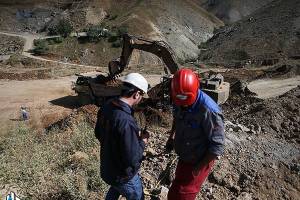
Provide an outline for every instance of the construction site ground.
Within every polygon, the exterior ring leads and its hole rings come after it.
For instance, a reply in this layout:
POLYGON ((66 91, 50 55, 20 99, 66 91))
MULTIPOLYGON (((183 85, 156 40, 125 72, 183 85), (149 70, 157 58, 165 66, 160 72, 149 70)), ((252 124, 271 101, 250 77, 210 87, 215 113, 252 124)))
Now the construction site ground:
MULTIPOLYGON (((300 195, 299 180, 299 116, 300 108, 299 95, 299 76, 270 79, 266 83, 272 83, 272 91, 269 84, 261 84, 261 80, 253 80, 257 77, 263 77, 264 70, 240 69, 240 73, 235 73, 225 70, 224 74, 233 85, 238 80, 246 80, 250 81, 249 89, 258 93, 259 98, 245 95, 242 90, 232 91, 232 95, 227 103, 222 106, 225 114, 226 132, 226 153, 216 164, 212 173, 203 188, 199 198, 210 199, 229 199, 233 198, 240 199, 296 199, 300 195), (291 89, 287 94, 282 94, 291 89)), ((4 80, 0 81, 1 103, 1 136, 8 134, 9 130, 21 123, 20 118, 20 106, 24 105, 29 109, 30 119, 27 124, 36 131, 43 132, 54 126, 71 126, 77 115, 84 115, 93 128, 98 108, 92 105, 82 107, 78 105, 77 99, 71 88, 71 82, 75 80, 75 75, 53 79, 31 80, 16 81, 12 80, 4 80), (67 125, 61 121, 68 121, 67 125)), ((149 123, 152 134, 149 145, 146 150, 146 157, 142 165, 141 173, 144 182, 147 199, 159 198, 161 186, 169 188, 177 161, 174 153, 168 154, 164 153, 164 145, 168 136, 164 133, 170 129, 172 114, 149 108, 144 111, 145 119, 142 114, 142 124, 149 123)), ((160 75, 154 75, 144 74, 152 86, 160 82, 160 75)), ((20 187, 21 193, 26 196, 20 187)), ((88 75, 98 73, 94 72, 88 75)), ((7 186, 6 190, 11 188, 7 186)), ((59 134, 67 134, 63 132, 59 134)))
MULTIPOLYGON (((98 1, 74 1, 70 4, 65 0, 57 1, 23 0, 10 1, 4 0, 0 4, 0 178, 0 199, 5 199, 7 194, 13 190, 21 199, 67 200, 103 199, 109 187, 100 178, 100 145, 94 136, 94 128, 99 107, 92 105, 80 105, 78 97, 71 88, 76 78, 75 73, 91 76, 107 73, 107 62, 119 56, 121 48, 111 48, 111 44, 103 40, 97 43, 89 43, 81 44, 76 38, 68 37, 62 43, 51 45, 48 54, 41 56, 32 55, 29 51, 33 46, 34 39, 47 39, 45 30, 54 25, 62 16, 70 19, 76 31, 104 22, 110 27, 126 26, 130 33, 143 35, 156 40, 165 40, 175 50, 185 67, 190 67, 204 75, 212 71, 221 73, 231 85, 230 97, 221 107, 224 113, 226 142, 224 155, 216 163, 196 199, 274 200, 300 200, 300 107, 299 10, 300 3, 294 0, 208 1, 217 3, 211 7, 204 1, 121 1, 112 0, 98 1), (23 122, 20 109, 23 105, 29 113, 29 120, 23 122), (199 6, 212 10, 210 14, 199 6), (60 7, 66 2, 66 7, 60 7)), ((165 111, 147 105, 136 112, 135 116, 141 127, 148 125, 151 136, 145 152, 140 172, 143 182, 146 199, 166 199, 166 193, 173 179, 177 160, 177 154, 165 152, 164 146, 168 137, 166 132, 171 129, 172 115, 171 110, 165 111)), ((129 72, 141 72, 153 87, 160 82, 163 68, 159 59, 148 54, 135 52, 129 65, 123 75, 129 72)))
MULTIPOLYGON (((213 71, 222 73, 227 81, 233 85, 229 101, 222 106, 225 115, 226 131, 226 148, 225 155, 218 161, 199 195, 198 199, 296 199, 300 194, 299 178, 300 168, 298 161, 300 152, 299 143, 299 114, 300 110, 299 93, 300 78, 298 64, 295 60, 270 66, 234 69, 202 67, 194 69, 201 73, 213 71)), ((79 120, 83 118, 89 125, 91 134, 96 120, 97 112, 99 108, 93 105, 80 106, 78 99, 71 89, 73 83, 76 79, 75 73, 91 72, 83 74, 91 76, 106 72, 107 68, 64 63, 29 55, 25 48, 11 48, 16 54, 7 60, 1 63, 0 82, 0 101, 1 149, 5 148, 4 142, 13 135, 12 130, 19 129, 23 123, 20 117, 20 107, 25 106, 29 112, 30 120, 24 125, 33 131, 31 136, 43 134, 47 141, 47 133, 58 129, 63 138, 70 134, 74 128, 80 125, 79 120)), ((152 134, 140 172, 143 179, 147 199, 154 199, 163 198, 162 187, 168 188, 174 175, 177 159, 174 153, 169 154, 164 152, 164 145, 168 136, 166 132, 170 129, 172 118, 171 112, 162 112, 147 106, 146 110, 135 115, 142 126, 149 125, 152 134)), ((90 175, 83 175, 81 168, 76 171, 83 180, 73 182, 71 186, 78 189, 68 189, 61 191, 52 188, 55 180, 46 183, 50 184, 48 193, 43 192, 43 199, 71 199, 78 198, 78 194, 73 191, 81 191, 83 200, 89 197, 97 199, 102 199, 107 187, 103 182, 101 187, 89 190, 90 175), (78 190, 82 186, 85 190, 78 190)), ((85 150, 76 149, 70 152, 58 149, 52 154, 59 155, 63 152, 72 157, 70 163, 65 165, 64 169, 74 165, 73 159, 78 159, 88 165, 87 156, 91 159, 95 168, 94 173, 99 175, 99 157, 91 156, 98 152, 99 144, 95 141, 90 153, 85 150)), ((153 87, 161 81, 162 66, 158 65, 140 68, 140 65, 131 65, 126 72, 141 72, 153 87)), ((1 198, 10 190, 16 191, 24 197, 29 196, 34 199, 40 198, 31 194, 36 190, 41 190, 41 186, 37 185, 30 189, 31 182, 22 180, 23 185, 5 184, 0 192, 1 198)), ((34 172, 32 176, 40 180, 52 175, 56 177, 57 173, 40 175, 30 163, 28 168, 34 172)), ((18 176, 20 172, 13 171, 12 182, 18 176)), ((13 44, 20 44, 16 37, 9 36, 12 41, 17 40, 13 44)), ((22 163, 27 156, 18 158, 18 162, 22 163)), ((29 151, 29 147, 22 147, 21 151, 29 151)), ((65 143, 60 140, 54 143, 61 144, 65 143)), ((62 188, 70 186, 62 184, 62 188)), ((70 142, 74 141, 71 136, 70 142)))

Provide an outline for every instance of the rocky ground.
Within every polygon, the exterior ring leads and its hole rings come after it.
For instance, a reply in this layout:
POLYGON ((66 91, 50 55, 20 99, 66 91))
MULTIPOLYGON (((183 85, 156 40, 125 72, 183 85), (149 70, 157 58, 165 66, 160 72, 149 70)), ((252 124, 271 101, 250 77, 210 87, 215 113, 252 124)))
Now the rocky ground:
MULTIPOLYGON (((54 24, 61 18, 68 18, 74 25, 77 31, 90 24, 98 24, 104 20, 111 26, 128 25, 129 31, 157 39, 165 39, 175 50, 178 55, 196 55, 201 50, 199 59, 218 68, 231 85, 230 98, 222 107, 224 113, 226 142, 224 155, 218 160, 199 194, 197 199, 285 199, 290 200, 299 199, 300 193, 300 136, 300 86, 282 95, 261 100, 248 86, 251 81, 266 78, 278 81, 285 78, 298 78, 300 74, 299 53, 299 2, 294 0, 276 0, 268 4, 269 0, 259 1, 245 1, 245 8, 235 0, 225 1, 129 1, 89 1, 90 5, 64 1, 18 0, 12 2, 4 0, 0 4, 0 30, 39 32, 54 24), (250 16, 217 30, 208 43, 198 46, 202 42, 212 36, 213 30, 224 23, 198 6, 203 5, 213 13, 225 14, 222 19, 235 21, 250 12, 250 16), (209 7, 208 2, 216 2, 215 6, 209 7), (224 6, 230 10, 222 10, 224 6)), ((13 55, 0 63, 1 95, 1 123, 0 146, 1 163, 0 178, 1 183, 0 193, 1 197, 11 190, 11 185, 18 188, 18 194, 35 199, 102 199, 108 186, 102 182, 99 176, 99 144, 93 136, 93 129, 99 107, 92 105, 79 106, 71 90, 71 81, 75 80, 74 74, 97 70, 90 67, 79 67, 19 56, 24 44, 22 40, 0 35, 0 55, 13 55), (30 115, 29 123, 20 121, 19 109, 22 104, 28 104, 30 115)), ((152 136, 146 149, 140 173, 142 177, 145 189, 146 199, 164 199, 173 178, 177 160, 175 153, 165 152, 164 146, 168 136, 167 132, 171 127, 172 115, 170 111, 163 111, 156 108, 149 101, 136 111, 135 116, 141 127, 147 126, 152 136)), ((110 50, 109 58, 105 53, 111 47, 102 43, 81 45, 75 38, 68 38, 61 44, 51 50, 62 53, 61 58, 74 56, 74 62, 84 64, 98 62, 87 57, 99 57, 105 69, 99 68, 101 72, 106 72, 107 59, 119 56, 119 49, 110 50), (76 60, 78 56, 83 60, 76 60)), ((162 66, 150 55, 142 56, 138 53, 132 57, 134 61, 143 60, 143 67, 137 64, 127 70, 144 73, 150 82, 160 78, 162 66), (153 62, 146 65, 147 60, 153 62)), ((197 67, 209 71, 210 67, 192 62, 197 67)))
MULTIPOLYGON (((259 99, 253 96, 246 95, 242 92, 232 91, 232 95, 226 104, 222 105, 225 118, 226 151, 223 157, 217 161, 213 170, 197 198, 200 199, 297 199, 300 194, 299 176, 300 172, 299 157, 300 153, 299 140, 299 121, 300 86, 283 95, 265 100, 259 99)), ((174 173, 177 161, 177 156, 173 153, 166 153, 164 147, 166 141, 168 137, 167 131, 170 130, 172 116, 170 112, 163 112, 148 107, 144 112, 145 118, 140 121, 141 117, 137 113, 140 124, 148 124, 150 132, 152 132, 150 142, 147 146, 144 159, 140 173, 143 179, 147 199, 163 199, 174 177, 174 173)), ((97 108, 93 106, 84 106, 83 110, 89 118, 91 122, 95 122, 96 116, 97 108)))
MULTIPOLYGON (((21 39, 16 37, 12 37, 3 35, 0 34, 0 56, 6 55, 17 54, 23 53, 22 52, 24 44, 24 41, 21 39)), ((1 63, 1 58, 0 61, 1 63)))

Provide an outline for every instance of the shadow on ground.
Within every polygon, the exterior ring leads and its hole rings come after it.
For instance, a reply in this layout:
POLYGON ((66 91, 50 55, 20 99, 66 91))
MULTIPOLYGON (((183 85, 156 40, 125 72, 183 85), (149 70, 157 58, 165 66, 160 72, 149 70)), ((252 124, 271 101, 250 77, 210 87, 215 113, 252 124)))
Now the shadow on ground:
POLYGON ((73 109, 78 108, 80 107, 80 103, 79 98, 78 96, 74 96, 68 95, 70 96, 67 96, 56 99, 49 101, 51 104, 64 107, 65 108, 73 109))

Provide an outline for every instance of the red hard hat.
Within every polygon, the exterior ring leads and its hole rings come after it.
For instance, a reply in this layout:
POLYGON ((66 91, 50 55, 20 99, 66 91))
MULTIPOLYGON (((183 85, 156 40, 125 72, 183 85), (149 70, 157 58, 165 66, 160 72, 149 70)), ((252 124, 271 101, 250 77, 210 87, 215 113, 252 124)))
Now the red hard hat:
POLYGON ((173 78, 171 84, 172 99, 176 106, 187 106, 191 105, 196 101, 198 93, 198 90, 200 85, 198 76, 191 70, 189 69, 180 69, 175 73, 173 78))

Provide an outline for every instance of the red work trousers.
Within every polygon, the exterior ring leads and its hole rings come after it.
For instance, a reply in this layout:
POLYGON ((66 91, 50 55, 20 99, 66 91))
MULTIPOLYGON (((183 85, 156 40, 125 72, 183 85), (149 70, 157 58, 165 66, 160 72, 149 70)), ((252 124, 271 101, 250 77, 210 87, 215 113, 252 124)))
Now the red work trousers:
POLYGON ((206 179, 209 174, 212 167, 214 163, 214 161, 212 161, 207 165, 201 168, 200 167, 199 173, 196 177, 192 172, 196 164, 186 163, 179 161, 176 169, 175 178, 172 183, 171 187, 168 193, 168 200, 194 200, 200 190, 201 186, 206 179))

